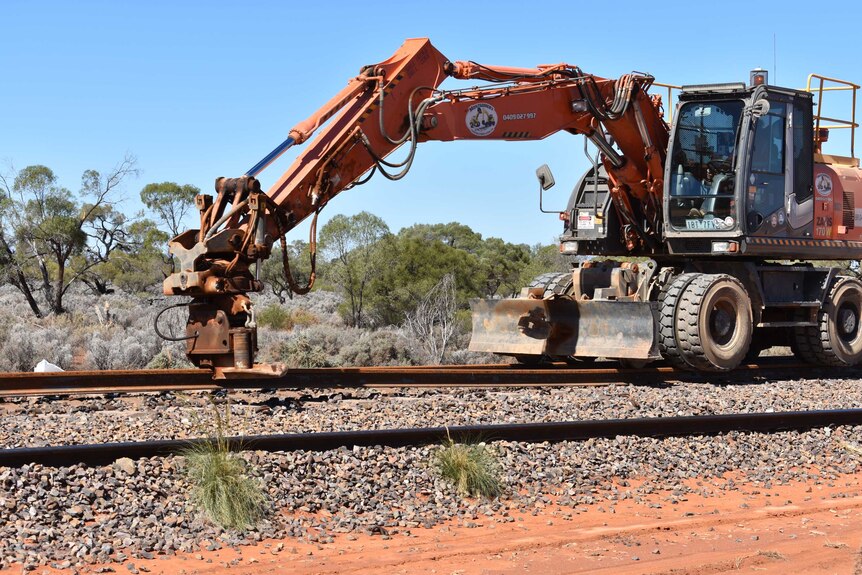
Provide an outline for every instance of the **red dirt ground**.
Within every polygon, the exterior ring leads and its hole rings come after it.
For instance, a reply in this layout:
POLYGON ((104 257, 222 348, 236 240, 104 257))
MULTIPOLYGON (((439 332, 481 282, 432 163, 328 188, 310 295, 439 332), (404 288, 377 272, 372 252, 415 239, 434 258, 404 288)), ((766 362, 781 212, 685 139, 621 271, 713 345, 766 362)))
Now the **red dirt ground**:
MULTIPOLYGON (((715 496, 687 495, 675 504, 668 503, 668 492, 657 492, 639 504, 629 500, 616 502, 612 510, 606 503, 582 507, 577 511, 549 506, 536 516, 516 513, 511 524, 484 517, 476 521, 477 528, 454 524, 429 529, 413 529, 410 535, 397 534, 388 540, 379 535, 337 535, 334 543, 323 545, 300 543, 292 539, 265 542, 258 545, 145 560, 130 559, 126 565, 110 565, 118 573, 130 573, 130 562, 143 573, 192 575, 257 574, 401 574, 484 575, 533 573, 554 575, 563 573, 701 575, 728 573, 836 574, 862 574, 862 490, 858 476, 840 476, 828 486, 798 484, 765 488, 739 482, 735 491, 721 492, 703 480, 699 487, 714 490, 715 496)), ((34 574, 71 572, 38 567, 34 574)), ((2 575, 22 572, 18 566, 0 572, 2 575)), ((92 572, 96 566, 88 566, 80 572, 92 572)))

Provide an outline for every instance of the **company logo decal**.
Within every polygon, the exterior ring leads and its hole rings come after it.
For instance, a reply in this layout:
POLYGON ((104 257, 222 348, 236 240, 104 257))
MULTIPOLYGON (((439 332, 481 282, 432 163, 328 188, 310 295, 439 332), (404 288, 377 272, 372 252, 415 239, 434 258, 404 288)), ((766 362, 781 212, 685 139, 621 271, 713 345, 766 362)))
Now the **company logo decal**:
POLYGON ((815 187, 818 194, 825 197, 830 195, 832 191, 833 187, 831 177, 827 174, 818 174, 815 179, 815 187))
POLYGON ((467 127, 471 133, 477 136, 487 136, 493 132, 497 124, 498 119, 496 111, 492 105, 485 103, 478 103, 469 107, 465 118, 467 127))

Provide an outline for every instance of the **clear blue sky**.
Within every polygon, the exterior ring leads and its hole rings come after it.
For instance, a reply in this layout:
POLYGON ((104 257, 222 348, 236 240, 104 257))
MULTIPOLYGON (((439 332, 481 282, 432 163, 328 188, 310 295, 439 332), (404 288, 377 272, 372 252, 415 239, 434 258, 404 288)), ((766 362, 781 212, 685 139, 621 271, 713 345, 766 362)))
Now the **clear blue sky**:
MULTIPOLYGON (((138 192, 146 183, 164 181, 193 184, 208 192, 216 176, 240 176, 286 137, 287 131, 335 94, 363 65, 387 59, 407 37, 427 36, 450 59, 523 67, 564 61, 601 76, 614 77, 632 70, 650 72, 660 81, 679 84, 748 80, 748 69, 759 66, 772 70, 771 83, 800 87, 811 71, 861 82, 859 31, 862 3, 844 0, 803 6, 796 2, 477 2, 253 2, 103 1, 50 2, 1 0, 4 27, 0 35, 0 167, 42 164, 52 167, 64 185, 76 192, 84 169, 107 170, 129 152, 137 157, 142 176, 125 187, 125 211, 139 210, 138 192), (773 34, 777 45, 777 76, 773 67, 773 34)), ((546 196, 546 207, 563 207, 570 190, 585 167, 582 138, 559 134, 539 143, 465 142, 422 144, 410 175, 398 183, 381 178, 339 196, 324 210, 324 216, 366 210, 381 216, 394 231, 414 223, 461 221, 482 234, 513 242, 552 243, 561 228, 555 216, 539 214, 534 168, 549 163, 559 184, 546 196)), ((290 152, 260 176, 266 189, 294 157, 290 152)), ((305 237, 301 228, 290 239, 305 237)))

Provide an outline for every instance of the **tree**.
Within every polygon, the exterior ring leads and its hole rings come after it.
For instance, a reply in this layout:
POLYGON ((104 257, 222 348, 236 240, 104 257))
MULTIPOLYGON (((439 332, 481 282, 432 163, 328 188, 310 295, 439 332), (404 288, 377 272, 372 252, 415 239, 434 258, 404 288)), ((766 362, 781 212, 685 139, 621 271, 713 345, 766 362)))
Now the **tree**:
POLYGON ((497 295, 505 297, 517 294, 521 287, 519 279, 522 270, 530 261, 530 248, 524 244, 512 244, 495 237, 483 239, 481 234, 475 232, 468 226, 455 222, 444 224, 417 224, 399 231, 399 237, 418 239, 428 242, 438 241, 446 246, 467 252, 480 258, 481 272, 487 283, 481 295, 488 298, 497 295))
POLYGON ((145 219, 130 223, 127 229, 127 238, 125 243, 106 261, 93 269, 81 279, 97 293, 106 293, 108 282, 128 292, 141 293, 160 283, 173 269, 170 258, 163 249, 170 238, 166 232, 159 230, 155 222, 145 219))
POLYGON ((457 303, 454 274, 448 273, 436 284, 430 290, 422 299, 414 311, 406 315, 405 325, 410 336, 418 343, 422 350, 428 357, 431 363, 438 364, 442 363, 447 345, 456 332, 456 321, 457 303))
POLYGON ((486 280, 484 296, 489 297, 497 296, 512 297, 518 294, 523 286, 521 279, 521 274, 531 261, 531 253, 529 247, 524 244, 513 244, 505 242, 501 239, 492 237, 484 240, 478 254, 486 280))
POLYGON ((145 206, 156 214, 158 220, 166 226, 172 237, 179 235, 185 228, 183 221, 195 204, 195 197, 200 193, 200 189, 192 185, 182 185, 172 182, 164 182, 160 183, 152 183, 145 186, 140 193, 141 199, 145 206))
POLYGON ((37 317, 41 317, 41 311, 25 274, 24 262, 20 261, 16 255, 15 232, 9 223, 15 208, 15 203, 11 196, 11 188, 6 177, 0 176, 0 181, 3 189, 0 189, 0 279, 16 287, 24 296, 33 312, 37 317))
POLYGON ((371 312, 380 324, 401 325, 405 320, 405 315, 416 307, 416 302, 421 300, 446 274, 453 274, 455 281, 458 307, 466 308, 469 298, 483 296, 486 280, 479 258, 466 251, 451 247, 438 240, 425 240, 400 234, 390 240, 387 255, 387 264, 383 266, 373 280, 369 290, 368 299, 371 312))
POLYGON ((522 270, 520 276, 520 282, 522 286, 527 286, 538 276, 546 273, 555 272, 565 273, 572 270, 571 264, 573 257, 561 254, 557 244, 544 245, 536 244, 530 248, 530 258, 529 262, 522 270))
POLYGON ((90 169, 82 173, 80 200, 67 189, 57 185, 57 178, 49 168, 40 165, 28 166, 13 177, 2 177, 3 199, 0 217, 2 263, 5 274, 26 298, 34 314, 40 317, 44 314, 34 294, 40 292, 48 309, 55 314, 64 313, 63 298, 71 285, 81 280, 97 266, 107 261, 113 251, 125 245, 128 241, 127 218, 115 209, 113 196, 126 178, 137 175, 134 157, 128 155, 106 175, 90 169))
POLYGON ((386 244, 383 240, 391 235, 387 224, 379 217, 364 211, 353 216, 335 215, 321 230, 319 236, 320 249, 328 265, 323 278, 341 291, 345 297, 346 308, 343 313, 349 326, 362 327, 366 322, 364 307, 369 285, 385 264, 386 244))
POLYGON ((439 241, 444 245, 478 255, 482 248, 482 236, 472 230, 469 226, 455 222, 444 224, 416 224, 399 232, 399 236, 407 238, 417 238, 428 242, 439 241))

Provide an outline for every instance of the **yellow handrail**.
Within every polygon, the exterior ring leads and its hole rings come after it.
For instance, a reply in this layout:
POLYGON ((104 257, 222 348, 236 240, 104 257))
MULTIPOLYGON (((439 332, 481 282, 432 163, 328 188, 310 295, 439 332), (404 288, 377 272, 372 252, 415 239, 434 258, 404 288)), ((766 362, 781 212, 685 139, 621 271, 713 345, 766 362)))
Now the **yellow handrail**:
POLYGON ((672 98, 674 88, 675 90, 681 90, 681 86, 657 82, 653 82, 652 86, 667 88, 667 99, 666 106, 668 111, 669 117, 668 122, 669 124, 673 122, 673 110, 674 110, 672 98))
POLYGON ((859 126, 856 122, 856 93, 860 86, 851 82, 815 74, 810 74, 805 90, 810 93, 817 91, 817 108, 814 117, 815 124, 814 131, 814 138, 815 146, 819 150, 821 145, 820 134, 820 129, 851 129, 850 146, 850 156, 855 159, 855 128, 859 126), (829 91, 848 91, 852 91, 851 119, 847 120, 828 117, 822 115, 822 107, 823 93, 829 91), (818 87, 813 90, 811 82, 815 79, 819 80, 818 87), (822 120, 836 123, 831 125, 821 125, 822 120), (824 86, 824 82, 831 82, 839 86, 824 86))

